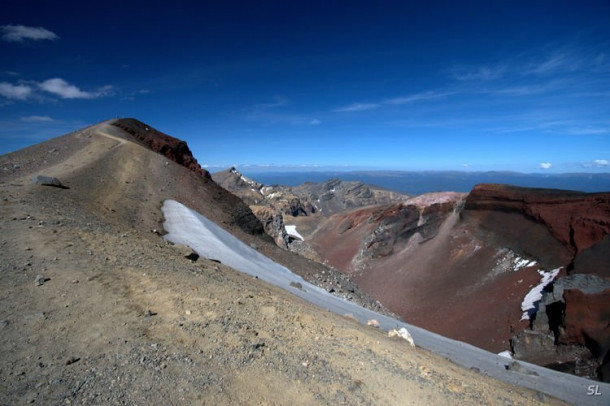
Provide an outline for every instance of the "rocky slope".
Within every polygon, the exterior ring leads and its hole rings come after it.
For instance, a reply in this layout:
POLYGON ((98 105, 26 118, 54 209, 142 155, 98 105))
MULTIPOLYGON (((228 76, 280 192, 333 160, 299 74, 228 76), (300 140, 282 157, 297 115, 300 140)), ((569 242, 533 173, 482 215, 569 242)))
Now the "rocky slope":
POLYGON ((323 183, 308 183, 295 187, 289 187, 276 185, 268 186, 259 183, 241 174, 236 168, 232 167, 224 171, 214 173, 212 177, 216 183, 242 199, 251 209, 264 226, 266 231, 274 240, 279 247, 294 251, 314 260, 320 259, 307 243, 286 232, 284 225, 287 216, 292 223, 294 218, 301 216, 326 216, 356 208, 405 200, 409 197, 403 194, 366 185, 356 181, 347 182, 337 179, 333 179, 323 183))
POLYGON ((376 330, 313 307, 284 292, 209 260, 185 258, 183 250, 160 239, 161 202, 169 198, 183 202, 280 263, 304 273, 329 270, 275 247, 246 206, 207 178, 133 141, 131 134, 108 122, 0 157, 0 230, 0 404, 61 404, 82 403, 105 404, 333 404, 476 404, 558 402, 541 394, 500 383, 474 371, 464 370, 435 355, 390 338, 376 330), (59 178, 67 190, 33 183, 31 178, 40 173, 59 178))
POLYGON ((607 379, 608 335, 610 302, 605 302, 608 292, 593 287, 602 285, 592 280, 551 300, 541 285, 541 280, 551 281, 555 275, 559 284, 568 276, 585 274, 608 280, 610 208, 610 193, 587 194, 567 191, 527 189, 500 185, 478 185, 470 194, 442 193, 423 195, 401 203, 371 207, 331 216, 315 224, 302 219, 300 229, 306 240, 327 264, 342 270, 368 292, 408 321, 447 336, 462 340, 494 352, 513 350, 518 357, 586 376, 607 379), (550 305, 537 314, 536 288, 550 305), (533 330, 544 335, 532 341, 533 330))

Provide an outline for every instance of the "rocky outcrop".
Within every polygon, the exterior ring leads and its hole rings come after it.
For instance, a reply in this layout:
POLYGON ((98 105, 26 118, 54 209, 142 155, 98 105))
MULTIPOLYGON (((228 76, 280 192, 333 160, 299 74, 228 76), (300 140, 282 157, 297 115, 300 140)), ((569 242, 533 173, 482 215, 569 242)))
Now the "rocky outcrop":
POLYGON ((200 166, 190 150, 186 142, 163 133, 135 119, 127 118, 117 120, 112 124, 127 132, 139 143, 198 174, 207 178, 211 177, 209 173, 200 166))
POLYGON ((263 225, 266 233, 273 238, 276 244, 280 247, 285 249, 289 249, 290 238, 287 233, 285 228, 282 214, 274 208, 263 206, 252 205, 250 207, 255 215, 263 225))
POLYGON ((553 236, 574 254, 578 253, 594 245, 610 233, 610 193, 595 193, 591 194, 569 191, 550 189, 536 189, 494 184, 482 184, 474 187, 466 200, 465 209, 476 210, 511 211, 521 213, 531 219, 545 225, 553 236))
MULTIPOLYGON (((354 269, 361 269, 368 263, 376 259, 388 256, 394 252, 395 246, 402 247, 408 244, 411 238, 415 236, 418 244, 434 237, 442 224, 452 212, 460 208, 465 195, 451 192, 427 194, 410 199, 405 202, 387 206, 383 209, 374 211, 366 222, 376 225, 363 239, 359 252, 353 261, 354 269)), ((352 223, 349 228, 353 227, 352 223)))
POLYGON ((291 192, 289 187, 279 186, 266 186, 255 181, 241 174, 234 166, 226 170, 212 174, 212 179, 221 186, 242 199, 247 204, 251 206, 263 206, 273 208, 282 214, 294 216, 305 215, 305 216, 315 212, 315 209, 310 205, 306 205, 295 195, 291 192))
POLYGON ((603 380, 610 378, 601 372, 608 367, 608 355, 610 348, 610 281, 593 275, 576 274, 559 278, 544 291, 535 319, 532 322, 531 330, 525 330, 511 339, 512 348, 516 358, 547 365, 560 364, 570 364, 581 369, 582 375, 603 380))

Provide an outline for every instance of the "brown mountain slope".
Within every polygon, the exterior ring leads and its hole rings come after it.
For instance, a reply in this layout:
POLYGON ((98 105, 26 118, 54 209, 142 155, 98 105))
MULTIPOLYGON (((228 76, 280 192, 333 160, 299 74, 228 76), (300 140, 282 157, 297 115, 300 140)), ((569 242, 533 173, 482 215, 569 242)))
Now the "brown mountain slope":
POLYGON ((332 404, 464 404, 497 403, 530 404, 546 399, 540 394, 502 384, 472 371, 463 370, 437 356, 389 338, 378 331, 317 309, 279 290, 206 259, 193 263, 151 231, 161 222, 160 202, 171 197, 195 208, 243 240, 258 244, 270 253, 277 249, 263 234, 248 209, 205 177, 129 140, 130 136, 110 123, 104 123, 0 158, 0 227, 2 231, 0 273, 0 404, 58 404, 81 403, 108 404, 332 404), (69 190, 34 184, 30 178, 41 173, 59 178, 69 190))

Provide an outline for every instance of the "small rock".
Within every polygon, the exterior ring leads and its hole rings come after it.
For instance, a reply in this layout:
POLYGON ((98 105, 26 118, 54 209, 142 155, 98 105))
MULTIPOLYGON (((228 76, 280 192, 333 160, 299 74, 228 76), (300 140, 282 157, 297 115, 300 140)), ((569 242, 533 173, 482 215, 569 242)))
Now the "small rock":
POLYGON ((371 319, 367 321, 367 326, 371 326, 376 328, 380 328, 380 323, 375 319, 371 319))
POLYGON ((147 310, 144 315, 146 316, 144 317, 149 317, 157 315, 157 313, 155 312, 150 311, 152 310, 147 310))
POLYGON ((71 357, 66 361, 66 365, 70 365, 79 361, 80 361, 80 358, 78 357, 71 357))
POLYGON ((515 361, 505 365, 505 369, 511 371, 533 376, 538 376, 538 373, 537 373, 526 368, 519 363, 515 361))
POLYGON ((388 332, 388 336, 391 337, 397 336, 402 338, 409 342, 410 345, 414 347, 415 345, 413 340, 410 334, 406 328, 402 327, 398 330, 394 329, 388 332))
POLYGON ((41 286, 46 282, 46 278, 45 277, 41 275, 37 275, 35 279, 35 285, 37 286, 41 286))
POLYGON ((59 188, 64 189, 69 189, 67 186, 63 185, 61 181, 55 177, 51 177, 42 175, 39 175, 34 178, 34 182, 41 185, 46 186, 50 186, 59 188))
POLYGON ((290 282, 289 286, 290 285, 292 287, 302 290, 303 288, 302 284, 298 282, 290 282))

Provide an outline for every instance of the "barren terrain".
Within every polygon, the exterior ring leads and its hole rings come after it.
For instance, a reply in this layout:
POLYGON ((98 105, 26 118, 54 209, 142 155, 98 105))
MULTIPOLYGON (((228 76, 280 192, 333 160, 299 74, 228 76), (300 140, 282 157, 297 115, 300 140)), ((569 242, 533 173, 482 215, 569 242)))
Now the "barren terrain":
POLYGON ((103 124, 0 158, 0 227, 1 231, 0 294, 0 404, 159 404, 555 404, 559 402, 543 394, 502 383, 469 369, 463 369, 436 355, 354 321, 317 308, 285 292, 212 261, 184 259, 183 252, 160 238, 162 199, 174 198, 196 209, 249 244, 255 244, 262 252, 304 268, 310 263, 277 251, 270 239, 258 233, 247 212, 209 180, 127 139, 122 130, 103 124), (32 175, 57 176, 69 190, 33 184, 32 175))

